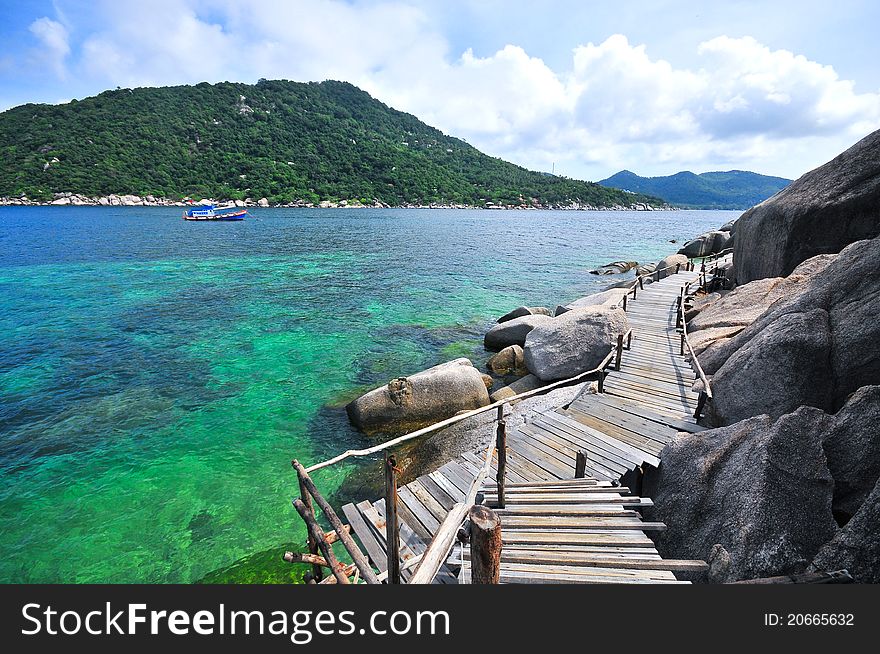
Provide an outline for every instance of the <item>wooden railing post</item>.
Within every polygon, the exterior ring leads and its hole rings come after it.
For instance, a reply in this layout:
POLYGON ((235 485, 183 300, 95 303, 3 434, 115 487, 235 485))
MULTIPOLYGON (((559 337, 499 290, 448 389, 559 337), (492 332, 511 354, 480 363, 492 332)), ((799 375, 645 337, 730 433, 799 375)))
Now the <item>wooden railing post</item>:
POLYGON ((694 415, 694 419, 699 419, 701 415, 707 400, 707 395, 705 391, 701 391, 699 396, 697 406, 694 415))
POLYGON ((627 301, 628 293, 627 293, 623 296, 622 305, 623 311, 626 312, 627 310, 627 301))
POLYGON ((319 547, 332 572, 338 583, 343 584, 349 584, 348 576, 345 571, 345 567, 339 562, 330 546, 325 540, 323 531, 318 524, 313 514, 309 512, 304 503, 300 498, 293 499, 293 505, 304 521, 310 533, 315 540, 319 547))
POLYGON ((506 467, 506 454, 507 450, 506 439, 506 424, 504 420, 498 420, 496 434, 496 446, 498 459, 497 464, 496 480, 497 486, 497 502, 499 508, 505 508, 505 489, 506 467))
POLYGON ((619 371, 621 366, 623 347, 624 335, 620 334, 617 338, 616 355, 615 366, 615 370, 619 371))
POLYGON ((500 571, 502 544, 501 521, 496 513, 484 505, 473 505, 469 511, 470 533, 471 573, 471 584, 498 584, 500 580, 500 571))
POLYGON ((681 338, 680 355, 683 356, 685 355, 685 335, 683 331, 681 334, 681 338))
POLYGON ((387 584, 400 584, 400 551, 399 530, 397 506, 398 499, 397 490, 397 471, 395 457, 386 451, 384 462, 385 482, 386 541, 387 555, 387 584))
MULTIPOLYGON (((311 494, 306 489, 301 477, 298 474, 298 482, 300 493, 300 497, 308 513, 314 518, 314 511, 311 494)), ((311 533, 311 530, 307 529, 307 540, 309 553, 314 556, 318 554, 318 546, 317 542, 311 533)), ((320 582, 323 578, 323 571, 321 565, 312 563, 312 575, 316 582, 320 582)))
POLYGON ((644 290, 644 279, 641 275, 639 278, 639 285, 640 289, 644 290))
POLYGON ((683 303, 682 301, 683 295, 679 295, 677 299, 676 308, 676 328, 680 328, 682 325, 682 309, 683 303))
POLYGON ((626 345, 627 350, 631 350, 632 336, 633 335, 632 330, 629 330, 627 337, 627 347, 626 345))
POLYGON ((604 381, 606 373, 604 368, 598 372, 598 393, 604 393, 604 381))
POLYGON ((585 451, 581 450, 576 453, 575 470, 574 477, 579 479, 585 477, 586 466, 586 462, 587 456, 585 451))
POLYGON ((632 289, 633 295, 633 300, 637 299, 637 287, 635 284, 632 289))
POLYGON ((681 264, 679 263, 677 264, 676 265, 676 274, 678 274, 680 272, 681 264))
POLYGON ((306 489, 312 496, 327 519, 350 555, 354 564, 367 584, 377 584, 381 582, 360 549, 351 537, 336 513, 326 500, 321 496, 305 469, 298 461, 294 459, 292 463, 306 489))

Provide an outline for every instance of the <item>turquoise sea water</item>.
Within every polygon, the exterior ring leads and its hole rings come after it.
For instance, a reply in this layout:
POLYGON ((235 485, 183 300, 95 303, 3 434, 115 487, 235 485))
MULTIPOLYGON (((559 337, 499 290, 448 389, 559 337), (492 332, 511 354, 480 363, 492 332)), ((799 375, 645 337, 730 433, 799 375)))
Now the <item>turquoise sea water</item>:
MULTIPOLYGON (((483 364, 482 334, 497 316, 520 304, 556 306, 616 281, 587 274, 588 269, 616 259, 654 261, 679 247, 671 244, 728 221, 736 212, 533 212, 422 210, 257 210, 243 223, 191 223, 181 220, 177 208, 0 207, 0 582, 132 582, 287 581, 299 574, 278 560, 284 548, 302 548, 306 535, 288 500, 296 493, 290 458, 310 463, 370 441, 349 427, 342 405, 358 391, 460 355, 483 364)), ((371 462, 321 471, 317 482, 337 502, 367 490, 371 462)))

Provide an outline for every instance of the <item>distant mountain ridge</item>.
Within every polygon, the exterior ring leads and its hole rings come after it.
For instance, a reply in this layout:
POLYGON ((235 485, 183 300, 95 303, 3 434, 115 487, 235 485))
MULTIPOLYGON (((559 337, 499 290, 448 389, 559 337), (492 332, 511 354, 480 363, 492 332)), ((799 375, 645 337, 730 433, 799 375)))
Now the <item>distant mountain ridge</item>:
POLYGON ((747 209, 763 201, 791 183, 790 179, 761 175, 753 172, 736 170, 721 172, 709 172, 698 174, 686 171, 667 176, 653 177, 642 177, 628 170, 623 170, 597 183, 603 186, 659 197, 678 207, 708 209, 747 209))
POLYGON ((537 206, 628 207, 637 204, 661 207, 663 201, 565 177, 544 175, 484 154, 462 140, 446 135, 409 114, 392 109, 350 83, 331 81, 316 83, 262 80, 253 85, 229 82, 158 88, 117 89, 60 105, 27 104, 0 113, 0 197, 48 201, 58 194, 73 193, 91 197, 112 194, 180 199, 185 196, 238 200, 265 198, 272 204, 345 200, 392 205, 441 204, 537 206))

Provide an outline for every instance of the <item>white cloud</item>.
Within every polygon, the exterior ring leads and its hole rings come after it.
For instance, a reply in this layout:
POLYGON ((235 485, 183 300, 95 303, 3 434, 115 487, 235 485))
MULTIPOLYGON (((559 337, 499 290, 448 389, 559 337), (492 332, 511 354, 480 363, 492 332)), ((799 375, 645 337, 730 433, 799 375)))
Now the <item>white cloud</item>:
POLYGON ((46 17, 42 17, 32 22, 29 27, 29 31, 37 38, 41 46, 36 53, 36 58, 50 68, 56 76, 63 79, 66 75, 65 60, 70 53, 69 36, 67 28, 61 23, 46 17))
POLYGON ((470 50, 450 53, 449 42, 423 8, 402 0, 356 3, 328 0, 160 0, 145 4, 102 0, 72 64, 67 29, 60 23, 42 17, 30 29, 42 42, 46 60, 58 76, 69 66, 97 88, 279 78, 302 80, 345 79, 360 86, 383 101, 468 141, 484 151, 534 168, 549 169, 554 162, 565 175, 596 178, 624 166, 645 174, 664 174, 676 170, 736 167, 793 176, 821 163, 880 124, 880 93, 860 93, 831 67, 785 50, 774 50, 749 37, 718 36, 698 45, 687 68, 652 56, 646 45, 632 44, 621 34, 573 48, 569 65, 552 67, 514 43, 482 57, 470 50))

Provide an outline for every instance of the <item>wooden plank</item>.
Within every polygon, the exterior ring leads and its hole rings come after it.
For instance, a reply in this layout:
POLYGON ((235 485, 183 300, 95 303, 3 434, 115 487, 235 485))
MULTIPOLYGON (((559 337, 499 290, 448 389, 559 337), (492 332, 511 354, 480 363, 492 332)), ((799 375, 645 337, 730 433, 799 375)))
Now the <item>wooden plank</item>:
POLYGON ((645 452, 609 437, 601 431, 589 428, 561 414, 554 412, 548 412, 541 416, 542 421, 549 422, 574 442, 582 448, 602 450, 604 456, 611 458, 627 466, 627 471, 645 462, 645 452))
POLYGON ((683 419, 678 419, 654 411, 642 405, 616 397, 596 394, 589 396, 590 401, 601 403, 620 410, 669 427, 681 431, 688 431, 694 433, 707 429, 696 424, 690 414, 683 419))
POLYGON ((703 561, 638 557, 632 558, 620 556, 615 557, 594 553, 538 551, 513 549, 502 552, 501 563, 531 563, 547 565, 586 566, 600 568, 613 568, 623 570, 684 571, 700 573, 708 571, 708 565, 703 561))
POLYGON ((349 503, 342 507, 343 512, 353 531, 363 546, 369 557, 373 565, 377 568, 380 573, 387 572, 387 559, 384 544, 379 542, 372 530, 367 524, 360 512, 353 504, 349 503))
POLYGON ((433 536, 440 524, 440 520, 421 502, 420 498, 416 497, 409 486, 399 487, 398 494, 399 498, 404 505, 409 509, 428 534, 427 539, 433 536))
POLYGON ((447 512, 453 507, 456 502, 453 496, 449 493, 433 478, 431 474, 418 477, 418 480, 422 486, 443 508, 447 512))
POLYGON ((662 531, 666 529, 665 523, 655 522, 644 522, 637 518, 621 518, 546 516, 521 516, 509 515, 504 522, 504 527, 522 530, 553 530, 569 528, 577 528, 593 530, 627 530, 650 531, 662 531))
POLYGON ((582 438, 591 441, 604 443, 606 448, 614 448, 626 454, 630 460, 635 460, 637 464, 648 463, 656 467, 659 465, 659 459, 646 451, 614 438, 600 429, 594 429, 587 425, 580 423, 569 416, 559 412, 548 412, 545 416, 550 420, 555 421, 571 430, 578 429, 582 438))

